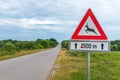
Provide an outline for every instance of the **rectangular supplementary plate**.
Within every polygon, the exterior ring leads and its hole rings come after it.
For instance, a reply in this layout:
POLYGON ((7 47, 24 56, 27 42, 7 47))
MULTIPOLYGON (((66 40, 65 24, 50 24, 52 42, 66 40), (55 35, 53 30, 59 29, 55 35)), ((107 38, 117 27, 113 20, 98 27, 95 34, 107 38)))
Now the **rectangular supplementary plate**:
POLYGON ((70 40, 69 44, 69 48, 70 50, 83 51, 103 51, 101 52, 105 51, 106 52, 110 51, 110 42, 108 41, 84 41, 74 40, 70 40))

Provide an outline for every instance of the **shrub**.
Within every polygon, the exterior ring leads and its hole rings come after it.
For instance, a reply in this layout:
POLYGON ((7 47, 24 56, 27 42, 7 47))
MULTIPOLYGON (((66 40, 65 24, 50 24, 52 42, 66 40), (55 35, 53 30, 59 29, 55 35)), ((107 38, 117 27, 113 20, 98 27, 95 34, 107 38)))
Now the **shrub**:
POLYGON ((4 44, 4 49, 9 52, 10 51, 16 50, 16 46, 10 42, 8 42, 4 44))

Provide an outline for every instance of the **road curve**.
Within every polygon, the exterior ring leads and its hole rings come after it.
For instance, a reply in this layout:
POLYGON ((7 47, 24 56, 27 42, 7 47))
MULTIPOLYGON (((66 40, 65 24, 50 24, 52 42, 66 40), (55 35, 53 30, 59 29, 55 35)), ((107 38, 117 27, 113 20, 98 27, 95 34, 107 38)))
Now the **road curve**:
POLYGON ((0 80, 47 80, 48 77, 51 69, 52 69, 52 65, 53 66, 58 55, 61 47, 60 44, 58 46, 52 49, 47 50, 43 51, 28 55, 24 56, 11 59, 3 61, 0 61, 0 80))

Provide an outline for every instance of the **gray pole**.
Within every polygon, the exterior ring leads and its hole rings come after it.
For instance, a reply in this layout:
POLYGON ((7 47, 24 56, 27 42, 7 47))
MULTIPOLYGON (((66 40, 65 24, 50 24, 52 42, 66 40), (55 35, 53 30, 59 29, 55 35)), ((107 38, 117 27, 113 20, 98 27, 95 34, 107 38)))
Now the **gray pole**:
POLYGON ((88 51, 88 57, 87 55, 88 59, 88 66, 87 64, 88 68, 87 75, 88 76, 88 80, 90 80, 90 51, 88 51))

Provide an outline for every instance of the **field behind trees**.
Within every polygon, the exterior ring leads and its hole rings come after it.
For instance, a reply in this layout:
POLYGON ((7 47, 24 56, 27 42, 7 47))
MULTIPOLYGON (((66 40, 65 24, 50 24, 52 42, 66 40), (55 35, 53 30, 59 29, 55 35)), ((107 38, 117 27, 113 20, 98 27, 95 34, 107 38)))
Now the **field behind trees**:
POLYGON ((42 50, 40 49, 45 49, 55 47, 58 43, 56 39, 52 38, 48 39, 38 39, 35 41, 25 41, 11 40, 12 39, 6 40, 1 40, 0 43, 0 60, 4 59, 4 57, 9 56, 14 57, 11 55, 17 55, 20 51, 20 55, 22 53, 29 54, 27 53, 32 53, 38 51, 42 50))

